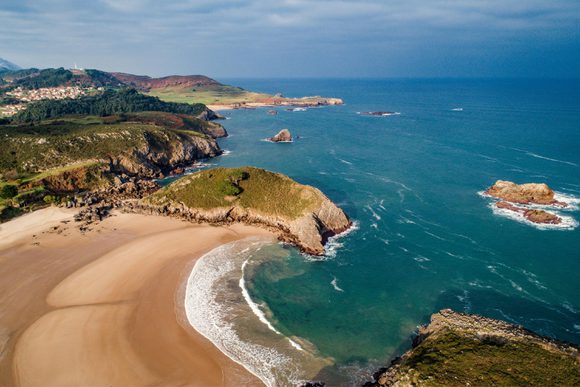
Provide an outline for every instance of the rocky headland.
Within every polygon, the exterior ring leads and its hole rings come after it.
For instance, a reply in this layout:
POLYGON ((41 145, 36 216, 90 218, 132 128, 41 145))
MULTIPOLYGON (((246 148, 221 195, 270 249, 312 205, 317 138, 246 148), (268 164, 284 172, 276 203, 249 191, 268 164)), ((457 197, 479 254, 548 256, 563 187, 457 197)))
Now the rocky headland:
POLYGON ((430 324, 421 327, 413 342, 413 348, 392 362, 390 366, 375 373, 375 381, 365 384, 366 387, 392 386, 459 386, 474 385, 489 386, 524 385, 535 386, 578 385, 580 381, 580 365, 579 348, 574 345, 538 335, 522 327, 502 321, 479 316, 459 313, 446 309, 432 315, 430 324))
POLYGON ((274 136, 269 139, 272 142, 292 142, 292 136, 289 130, 287 129, 282 129, 274 136))
POLYGON ((314 255, 324 255, 324 245, 328 237, 344 232, 351 226, 351 222, 345 213, 333 203, 319 190, 313 187, 300 184, 281 174, 251 167, 240 168, 219 168, 198 172, 183 178, 141 200, 127 201, 124 206, 125 211, 176 217, 199 223, 224 224, 241 223, 263 227, 275 232, 280 240, 297 245, 303 252, 314 255))

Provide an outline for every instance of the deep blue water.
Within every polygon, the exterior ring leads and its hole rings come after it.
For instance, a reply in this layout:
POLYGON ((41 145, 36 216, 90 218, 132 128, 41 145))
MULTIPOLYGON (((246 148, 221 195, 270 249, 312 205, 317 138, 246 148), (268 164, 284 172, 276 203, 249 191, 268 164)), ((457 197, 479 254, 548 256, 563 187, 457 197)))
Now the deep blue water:
MULTIPOLYGON (((344 98, 345 105, 290 112, 280 108, 277 116, 266 115, 266 109, 226 111, 228 120, 222 122, 232 136, 219 141, 221 146, 232 153, 209 162, 224 166, 252 165, 281 172, 300 182, 320 188, 358 224, 359 229, 340 240, 336 255, 316 262, 285 246, 285 259, 266 260, 253 269, 248 280, 252 298, 267 305, 277 330, 311 341, 322 356, 333 358, 339 367, 370 362, 384 363, 408 348, 411 336, 418 325, 427 322, 431 314, 445 307, 514 322, 545 335, 580 344, 580 230, 544 230, 492 213, 489 200, 477 194, 499 179, 523 182, 545 182, 558 192, 580 198, 580 81, 516 80, 267 80, 229 79, 225 82, 253 90, 292 96, 319 95, 344 98), (292 144, 273 144, 260 140, 273 135, 283 127, 301 137, 292 144), (400 115, 385 117, 359 116, 357 111, 400 111, 400 115)), ((580 221, 580 211, 567 211, 563 214, 580 221)))

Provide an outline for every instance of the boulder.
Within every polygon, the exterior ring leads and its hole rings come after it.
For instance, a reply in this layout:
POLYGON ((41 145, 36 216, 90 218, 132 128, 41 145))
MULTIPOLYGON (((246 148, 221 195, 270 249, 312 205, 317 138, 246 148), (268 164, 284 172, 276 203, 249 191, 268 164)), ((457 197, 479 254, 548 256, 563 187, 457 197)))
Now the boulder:
POLYGON ((275 142, 291 142, 292 140, 292 136, 289 130, 287 129, 281 129, 275 136, 270 138, 270 141, 275 142))

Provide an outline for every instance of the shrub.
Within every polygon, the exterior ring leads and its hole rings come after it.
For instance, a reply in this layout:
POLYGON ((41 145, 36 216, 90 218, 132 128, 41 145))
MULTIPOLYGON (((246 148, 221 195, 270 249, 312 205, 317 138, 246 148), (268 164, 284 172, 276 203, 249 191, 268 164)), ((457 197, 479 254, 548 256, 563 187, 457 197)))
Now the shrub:
POLYGON ((225 195, 228 196, 236 196, 240 194, 241 193, 241 189, 230 181, 229 180, 225 180, 220 183, 219 187, 219 191, 225 195))
POLYGON ((15 197, 18 193, 18 189, 16 185, 15 185, 8 184, 3 186, 0 190, 0 198, 7 199, 9 199, 15 197))
POLYGON ((54 196, 50 195, 46 195, 45 197, 44 195, 43 201, 48 204, 51 204, 55 202, 56 198, 54 196))

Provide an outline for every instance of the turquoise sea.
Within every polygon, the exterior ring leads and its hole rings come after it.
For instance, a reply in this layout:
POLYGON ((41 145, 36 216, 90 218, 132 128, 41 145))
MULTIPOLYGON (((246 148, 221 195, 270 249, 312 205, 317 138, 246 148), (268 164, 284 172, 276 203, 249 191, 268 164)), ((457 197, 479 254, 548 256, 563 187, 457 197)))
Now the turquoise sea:
POLYGON ((357 227, 348 234, 331 241, 327 257, 306 257, 290 246, 255 240, 229 245, 207 255, 196 267, 192 276, 208 278, 205 291, 188 292, 188 300, 199 308, 192 324, 235 360, 244 364, 270 385, 287 385, 304 379, 324 380, 330 385, 356 384, 409 348, 416 326, 427 323, 431 314, 445 307, 514 322, 539 333, 580 344, 580 210, 580 80, 280 80, 221 79, 246 89, 292 96, 317 95, 343 98, 345 105, 291 112, 280 107, 276 116, 266 114, 267 109, 223 111, 228 119, 222 122, 231 136, 219 141, 228 154, 208 161, 211 166, 256 166, 283 173, 300 182, 320 188, 354 220, 357 227), (542 229, 492 211, 490 200, 478 194, 499 179, 517 182, 545 182, 572 205, 560 214, 566 217, 566 228, 542 229), (291 144, 275 144, 262 141, 284 127, 300 137, 291 144), (393 111, 401 114, 384 117, 360 116, 360 111, 393 111), (209 327, 210 316, 222 322, 209 327))

